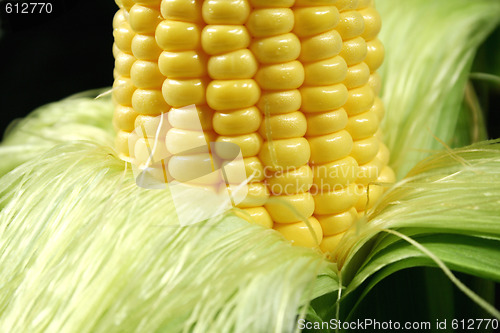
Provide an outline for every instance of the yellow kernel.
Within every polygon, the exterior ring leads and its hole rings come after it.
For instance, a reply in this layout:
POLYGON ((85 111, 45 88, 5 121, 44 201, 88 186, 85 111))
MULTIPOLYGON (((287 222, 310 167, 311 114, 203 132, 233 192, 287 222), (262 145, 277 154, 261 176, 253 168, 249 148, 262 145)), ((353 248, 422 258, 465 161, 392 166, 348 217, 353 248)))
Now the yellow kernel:
POLYGON ((346 157, 351 152, 353 145, 352 139, 349 133, 345 129, 337 132, 325 135, 309 138, 309 141, 311 153, 310 161, 314 164, 322 164, 334 161, 346 157))
POLYGON ((257 71, 258 65, 254 56, 250 50, 246 49, 242 49, 211 57, 208 62, 208 73, 212 79, 249 79, 253 77, 257 71))
POLYGON ((120 8, 124 8, 126 11, 130 11, 131 8, 134 4, 134 0, 120 0, 121 4, 120 8))
POLYGON ((373 0, 359 0, 358 4, 357 9, 363 9, 367 7, 371 6, 371 1, 373 0))
POLYGON ((268 112, 271 114, 279 114, 293 112, 299 110, 301 103, 302 99, 299 90, 288 90, 284 91, 264 91, 257 105, 261 112, 265 114, 268 112))
POLYGON ((129 150, 129 138, 131 134, 131 133, 126 131, 120 130, 118 130, 115 137, 115 146, 120 158, 126 157, 130 157, 129 150))
POLYGON ((341 13, 339 23, 336 29, 340 34, 343 40, 348 40, 360 36, 363 32, 365 28, 363 16, 356 10, 346 11, 341 13))
POLYGON ((120 77, 115 80, 113 86, 113 100, 118 104, 126 106, 131 106, 132 100, 132 95, 136 88, 132 83, 131 79, 124 77, 120 77))
POLYGON ((298 37, 306 37, 316 35, 333 29, 339 22, 339 13, 337 8, 333 6, 323 6, 319 7, 312 7, 298 8, 294 10, 295 20, 293 31, 298 37))
POLYGON ((113 43, 112 48, 112 53, 114 58, 116 59, 119 55, 123 53, 116 44, 117 43, 113 43))
POLYGON ((330 85, 342 82, 345 78, 347 73, 347 65, 342 57, 336 56, 331 58, 311 63, 304 64, 305 76, 304 84, 306 85, 321 86, 330 85))
POLYGON ((253 10, 248 19, 246 25, 248 29, 253 37, 262 37, 273 36, 287 33, 293 30, 294 24, 294 14, 292 10, 288 8, 267 8, 265 9, 259 9, 253 10))
POLYGON ((348 121, 347 114, 343 108, 332 111, 313 113, 306 113, 307 123, 307 129, 306 136, 314 136, 323 135, 339 131, 345 128, 348 121))
POLYGON ((165 126, 166 122, 166 114, 160 115, 146 115, 138 114, 135 119, 134 128, 137 129, 137 135, 144 137, 153 137, 164 138, 166 135, 169 128, 168 126, 165 126), (163 123, 160 122, 163 121, 163 123))
POLYGON ((132 43, 131 47, 133 55, 138 59, 145 60, 152 60, 156 61, 162 51, 157 44, 154 36, 138 34, 132 39, 132 43))
POLYGON ((296 0, 294 5, 297 7, 306 6, 304 7, 315 6, 328 6, 335 5, 335 4, 337 0, 296 0))
POLYGON ((294 4, 294 0, 249 0, 250 4, 254 7, 256 8, 267 7, 292 7, 294 4))
POLYGON ((355 141, 354 142, 352 150, 350 155, 356 159, 359 164, 363 164, 368 162, 375 158, 379 150, 379 141, 377 137, 372 136, 367 138, 355 141))
POLYGON ((288 168, 297 168, 308 163, 310 156, 310 147, 308 141, 302 137, 299 138, 283 139, 264 142, 262 149, 259 154, 259 157, 263 164, 267 166, 270 171, 282 171, 288 168))
POLYGON ((334 214, 338 214, 343 212, 349 209, 355 205, 359 198, 361 194, 356 184, 351 184, 347 186, 333 191, 324 192, 314 195, 315 208, 314 213, 320 215, 334 214))
POLYGON ((235 211, 235 215, 240 217, 251 223, 256 224, 263 226, 267 228, 273 228, 273 223, 272 219, 267 211, 264 207, 253 207, 251 208, 243 208, 243 212, 235 211))
POLYGON ((328 163, 321 165, 313 166, 313 182, 315 186, 315 191, 330 191, 349 184, 355 182, 358 176, 358 164, 353 157, 347 156, 347 157, 328 163))
POLYGON ((219 54, 233 51, 246 48, 249 46, 251 38, 245 27, 240 25, 208 25, 202 30, 201 40, 204 51, 211 55, 219 54))
POLYGON ((304 80, 304 69, 302 65, 299 61, 290 61, 292 62, 276 64, 262 66, 257 73, 255 79, 262 89, 267 90, 272 90, 295 89, 301 86, 304 80))
POLYGON ((378 119, 379 119, 379 122, 381 122, 384 116, 385 112, 385 108, 383 103, 381 99, 377 96, 376 96, 374 100, 373 105, 371 108, 372 111, 376 114, 378 119))
POLYGON ((273 219, 277 223, 292 223, 302 221, 303 219, 311 216, 314 210, 314 200, 312 196, 309 192, 306 192, 297 194, 277 196, 273 197, 273 200, 266 203, 265 207, 273 219))
POLYGON ((168 20, 164 20, 157 26, 155 35, 157 43, 162 50, 171 51, 196 50, 200 45, 200 31, 198 26, 193 23, 168 20))
POLYGON ((205 75, 205 66, 206 60, 202 53, 198 51, 189 50, 189 51, 173 52, 163 51, 158 59, 159 71, 165 76, 169 78, 199 78, 205 75))
POLYGON ((355 208, 351 208, 339 214, 329 215, 317 215, 315 216, 321 225, 323 232, 325 236, 329 236, 334 235, 345 232, 347 230, 351 227, 358 216, 357 212, 355 208))
POLYGON ((282 139, 298 137, 302 137, 306 132, 307 128, 307 124, 306 119, 303 113, 299 111, 289 113, 271 115, 269 118, 262 121, 259 132, 262 136, 268 140, 273 139, 282 139))
POLYGON ((369 110, 373 105, 375 97, 373 91, 369 85, 364 85, 364 86, 357 88, 349 90, 348 97, 346 102, 344 108, 349 116, 357 115, 358 114, 369 110))
POLYGON ((369 111, 356 115, 349 117, 346 128, 353 138, 353 140, 357 140, 364 139, 371 136, 375 134, 379 126, 379 121, 376 114, 373 110, 369 110, 369 111))
POLYGON ((331 30, 324 33, 310 37, 302 39, 300 57, 299 55, 299 60, 303 62, 309 62, 321 60, 333 57, 337 55, 341 52, 342 46, 342 40, 340 34, 335 30, 331 30))
POLYGON ((201 21, 201 9, 202 1, 196 0, 162 0, 161 5, 161 13, 164 18, 170 20, 184 21, 191 22, 197 22, 201 21))
MULTIPOLYGON (((219 136, 216 140, 216 142, 224 142, 231 143, 235 144, 239 146, 243 157, 247 157, 256 156, 262 148, 262 143, 263 141, 261 136, 257 133, 252 133, 236 136, 219 136)), ((225 159, 227 155, 216 148, 217 155, 225 159)))
POLYGON ((198 112, 193 112, 192 107, 182 108, 172 108, 168 113, 168 121, 171 126, 176 128, 192 130, 200 130, 200 123, 202 129, 207 131, 212 129, 212 119, 214 111, 205 105, 196 105, 196 111, 198 112))
POLYGON ((262 121, 262 113, 255 107, 251 107, 227 112, 216 112, 213 118, 213 129, 220 135, 238 135, 252 133, 258 130, 262 121))
POLYGON ((370 75, 368 83, 369 85, 373 90, 375 95, 379 95, 380 92, 382 87, 382 83, 381 78, 378 72, 374 72, 370 75))
POLYGON ((348 68, 346 77, 343 83, 345 84, 348 89, 353 89, 365 85, 369 80, 370 74, 370 70, 367 64, 363 62, 352 66, 348 68))
POLYGON ((388 147, 382 142, 380 142, 379 145, 379 151, 376 156, 376 158, 380 161, 382 165, 387 165, 389 162, 390 157, 390 153, 388 147))
POLYGON ((335 4, 339 11, 348 11, 356 9, 358 6, 359 0, 337 0, 337 1, 335 4))
POLYGON ((161 20, 161 15, 159 10, 154 9, 149 7, 136 4, 129 10, 129 21, 130 25, 136 33, 147 34, 153 34, 155 31, 158 24, 161 20))
POLYGON ((209 132, 205 133, 200 130, 190 130, 175 128, 171 128, 168 132, 165 138, 165 144, 168 151, 172 154, 187 154, 195 152, 200 152, 197 148, 204 147, 208 150, 208 146, 207 145, 214 136, 209 132))
POLYGON ((381 162, 377 159, 373 159, 373 160, 365 164, 361 165, 359 165, 359 169, 357 181, 358 184, 366 185, 372 182, 376 181, 379 176, 382 166, 381 162))
POLYGON ((137 4, 138 4, 151 7, 160 7, 161 0, 132 0, 137 4))
POLYGON ((184 155, 176 155, 171 157, 168 162, 168 170, 173 179, 180 182, 187 182, 195 184, 218 184, 223 180, 219 177, 219 173, 214 172, 211 156, 207 153, 202 154, 184 155))
POLYGON ((260 91, 259 87, 255 81, 250 79, 243 80, 212 80, 208 86, 206 94, 207 96, 207 101, 210 107, 216 110, 222 111, 226 110, 241 109, 255 105, 259 99, 260 95, 260 91))
MULTIPOLYGON (((269 191, 264 183, 251 183, 247 185, 248 192, 243 201, 237 204, 237 208, 246 208, 263 206, 267 201, 269 197, 269 191)), ((230 193, 232 188, 229 188, 230 193)))
POLYGON ((336 84, 336 85, 313 87, 302 87, 300 91, 302 98, 301 110, 305 112, 323 112, 337 109, 341 107, 346 103, 348 96, 348 91, 344 84, 336 84))
POLYGON ((330 253, 336 250, 342 239, 344 235, 344 233, 338 233, 340 234, 329 236, 325 236, 322 241, 320 245, 320 248, 322 252, 326 253, 330 253))
POLYGON ((344 42, 340 54, 346 62, 348 66, 356 65, 365 60, 367 56, 367 45, 365 41, 362 37, 357 37, 353 39, 344 42))
POLYGON ((166 103, 160 90, 154 90, 136 89, 133 94, 132 99, 132 106, 137 112, 141 114, 154 115, 158 115, 162 113, 167 112, 169 108, 168 104, 166 103))
POLYGON ((125 53, 121 52, 115 59, 115 70, 118 75, 124 77, 130 77, 130 71, 133 64, 136 60, 136 58, 132 55, 125 53))
POLYGON ((281 63, 291 61, 297 59, 300 53, 301 48, 300 41, 296 35, 291 33, 281 35, 263 38, 255 39, 250 46, 250 50, 254 53, 258 61, 265 64, 272 63, 281 63))
POLYGON ((267 179, 267 183, 270 190, 274 195, 287 195, 301 193, 309 191, 312 185, 313 179, 313 174, 311 169, 307 164, 298 168, 289 171, 279 172, 273 173, 271 177, 267 179))
POLYGON ((387 166, 382 167, 378 179, 377 177, 377 182, 386 183, 393 183, 396 181, 396 177, 394 171, 390 167, 386 165, 387 166))
POLYGON ((381 65, 383 61, 385 54, 385 50, 383 45, 380 40, 377 38, 367 42, 367 53, 365 61, 369 67, 372 72, 376 71, 381 65))
POLYGON ((122 22, 118 27, 113 30, 114 41, 118 48, 123 52, 132 53, 131 47, 132 41, 135 35, 135 33, 127 22, 122 22))
POLYGON ((208 24, 244 24, 250 13, 250 6, 246 0, 209 0, 203 2, 202 13, 204 21, 208 24))
POLYGON ((152 89, 159 89, 165 79, 165 78, 159 70, 157 63, 152 61, 136 60, 131 68, 130 75, 132 82, 137 88, 152 89))
POLYGON ((359 12, 363 17, 365 24, 365 28, 363 33, 361 36, 367 41, 369 41, 376 38, 381 29, 381 19, 380 15, 377 10, 373 7, 367 7, 359 12))
POLYGON ((115 128, 130 132, 131 132, 135 129, 134 125, 135 119, 138 114, 132 107, 120 105, 116 105, 113 115, 113 124, 115 128))
POLYGON ((308 218, 309 225, 304 222, 299 222, 291 224, 276 224, 274 227, 275 230, 279 232, 295 246, 310 248, 317 248, 322 241, 323 237, 321 227, 318 221, 313 217, 308 218))
POLYGON ((199 105, 205 104, 205 98, 206 82, 201 79, 166 79, 163 84, 162 89, 163 97, 168 104, 174 107, 182 107, 194 104, 199 105))

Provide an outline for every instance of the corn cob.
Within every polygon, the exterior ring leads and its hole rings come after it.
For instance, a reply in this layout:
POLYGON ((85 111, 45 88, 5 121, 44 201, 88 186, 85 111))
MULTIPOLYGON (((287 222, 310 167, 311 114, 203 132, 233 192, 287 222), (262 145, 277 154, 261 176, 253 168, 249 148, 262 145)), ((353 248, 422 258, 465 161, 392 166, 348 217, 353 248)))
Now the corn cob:
MULTIPOLYGON (((129 151, 130 134, 136 127, 153 134, 158 127, 160 116, 167 115, 172 128, 161 134, 166 138, 158 147, 159 157, 163 151, 181 152, 210 141, 235 143, 240 147, 248 180, 248 196, 237 205, 248 220, 275 229, 295 244, 310 247, 319 246, 325 252, 333 251, 344 233, 382 194, 382 187, 370 185, 375 182, 393 182, 394 174, 388 166, 389 151, 382 141, 379 125, 384 113, 383 104, 377 96, 381 85, 377 69, 383 60, 384 50, 377 36, 381 26, 379 16, 370 0, 123 0, 117 2, 120 8, 113 21, 115 41, 113 48, 115 63, 113 98, 116 105, 114 123, 117 130, 116 147, 122 159, 130 160, 131 153, 141 155, 140 161, 147 161, 153 142, 140 138, 133 153, 129 151), (192 130, 181 107, 195 104, 204 129, 202 133, 192 130)), ((210 164, 212 156, 208 153, 177 155, 170 159, 164 176, 182 180, 193 179, 189 165, 210 164)), ((204 177, 198 185, 222 187, 214 191, 227 190, 221 180, 204 177)))

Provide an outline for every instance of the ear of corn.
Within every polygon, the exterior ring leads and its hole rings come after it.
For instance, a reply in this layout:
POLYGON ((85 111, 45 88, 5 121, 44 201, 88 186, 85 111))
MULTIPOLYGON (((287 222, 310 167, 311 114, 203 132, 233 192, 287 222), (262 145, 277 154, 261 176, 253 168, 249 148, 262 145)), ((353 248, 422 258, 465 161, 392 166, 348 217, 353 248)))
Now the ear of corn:
MULTIPOLYGON (((142 161, 147 160, 150 142, 142 141, 135 145, 134 153, 128 150, 131 131, 139 127, 150 133, 158 128, 158 116, 168 113, 169 119, 178 119, 159 142, 159 151, 179 152, 210 141, 234 143, 240 147, 248 179, 248 195, 237 206, 241 216, 252 222, 273 228, 298 245, 321 248, 325 252, 333 252, 344 232, 381 196, 382 188, 375 183, 394 182, 394 174, 388 166, 389 152, 383 143, 379 125, 384 113, 383 105, 377 95, 380 90, 380 78, 376 71, 384 58, 384 49, 377 36, 381 26, 380 18, 371 1, 340 0, 336 1, 318 0, 214 0, 206 1, 188 0, 151 0, 147 1, 117 1, 120 8, 113 21, 115 41, 113 52, 116 60, 113 96, 116 105, 114 123, 117 130, 116 148, 125 161, 143 154, 142 161), (183 120, 182 107, 195 104, 203 124, 203 134, 190 129, 188 120, 183 120)), ((190 165, 210 165, 212 157, 209 150, 201 154, 178 155, 166 162, 166 176, 178 179, 191 179, 190 165)), ((202 177, 196 185, 211 186, 215 192, 228 190, 221 180, 202 177)))

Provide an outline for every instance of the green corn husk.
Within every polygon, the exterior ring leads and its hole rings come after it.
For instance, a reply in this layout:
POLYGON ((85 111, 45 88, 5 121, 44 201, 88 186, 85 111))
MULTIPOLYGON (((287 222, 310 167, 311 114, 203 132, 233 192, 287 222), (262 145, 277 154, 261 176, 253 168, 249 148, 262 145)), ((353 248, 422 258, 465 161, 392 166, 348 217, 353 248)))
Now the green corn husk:
POLYGON ((443 149, 442 143, 453 145, 458 120, 466 86, 474 56, 479 46, 498 24, 500 19, 500 2, 495 0, 470 1, 466 0, 443 1, 425 0, 410 0, 400 1, 396 4, 390 0, 379 0, 376 5, 383 17, 383 27, 380 37, 386 48, 386 59, 380 71, 383 81, 382 97, 387 111, 382 125, 386 142, 392 154, 391 163, 400 179, 419 161, 428 156, 434 151, 443 149))
MULTIPOLYGON (((404 0, 395 7, 392 0, 378 0, 377 6, 383 17, 384 31, 381 37, 386 47, 387 59, 383 70, 386 111, 385 131, 392 154, 393 165, 401 177, 411 169, 407 177, 388 189, 376 206, 346 234, 337 253, 338 265, 328 262, 319 252, 293 247, 275 232, 248 223, 229 213, 195 226, 180 227, 168 191, 151 191, 137 187, 129 166, 118 158, 112 147, 112 105, 109 98, 95 99, 82 95, 43 107, 10 128, 0 148, 0 332, 290 332, 298 330, 303 319, 320 324, 335 318, 347 320, 359 317, 365 302, 387 276, 418 266, 439 267, 438 271, 423 277, 430 280, 440 273, 442 286, 448 280, 492 317, 500 317, 498 311, 485 300, 492 292, 491 288, 479 295, 461 282, 452 270, 500 283, 500 141, 490 141, 452 150, 444 147, 432 135, 449 144, 462 145, 474 140, 467 128, 462 104, 465 85, 475 49, 500 20, 500 3, 494 0, 458 1, 404 0), (433 149, 442 151, 423 160, 433 149)), ((367 307, 380 309, 386 306, 382 300, 367 307)), ((197 207, 186 207, 196 216, 197 207)))

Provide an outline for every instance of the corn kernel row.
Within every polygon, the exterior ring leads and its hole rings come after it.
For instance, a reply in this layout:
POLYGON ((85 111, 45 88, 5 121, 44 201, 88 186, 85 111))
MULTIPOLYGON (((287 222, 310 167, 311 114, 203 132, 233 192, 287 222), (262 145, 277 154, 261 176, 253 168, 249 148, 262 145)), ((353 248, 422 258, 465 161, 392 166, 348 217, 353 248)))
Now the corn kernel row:
MULTIPOLYGON (((377 37, 381 19, 370 0, 116 0, 120 8, 113 22, 115 41, 113 52, 116 60, 113 98, 116 104, 114 123, 117 130, 117 148, 122 158, 129 159, 128 139, 132 130, 140 126, 150 133, 158 127, 158 116, 167 114, 171 129, 164 133, 165 139, 158 149, 160 156, 164 151, 176 155, 168 161, 167 176, 184 182, 192 179, 197 172, 192 166, 208 166, 213 163, 211 154, 182 154, 187 150, 211 141, 235 143, 241 148, 249 184, 247 197, 238 205, 252 221, 273 228, 298 245, 313 247, 318 244, 325 253, 334 250, 343 234, 364 211, 371 206, 382 191, 380 186, 368 185, 374 182, 389 182, 394 180, 394 175, 388 165, 389 151, 381 142, 379 125, 384 113, 383 104, 377 96, 381 85, 377 69, 383 60, 384 49, 377 37), (195 130, 182 108, 195 103, 204 131, 195 130)), ((219 191, 227 190, 223 180, 205 177, 196 182, 219 191)), ((139 142, 135 151, 148 151, 152 142, 139 142)), ((147 160, 147 152, 141 159, 147 160)))

